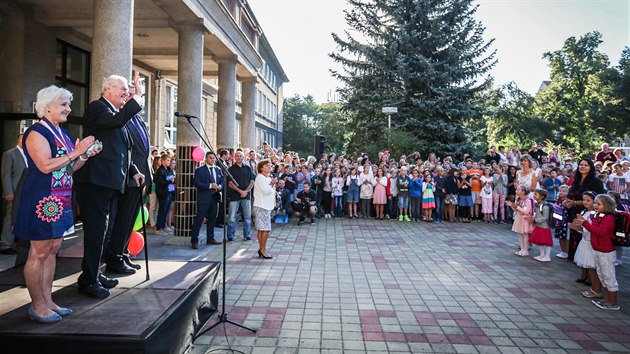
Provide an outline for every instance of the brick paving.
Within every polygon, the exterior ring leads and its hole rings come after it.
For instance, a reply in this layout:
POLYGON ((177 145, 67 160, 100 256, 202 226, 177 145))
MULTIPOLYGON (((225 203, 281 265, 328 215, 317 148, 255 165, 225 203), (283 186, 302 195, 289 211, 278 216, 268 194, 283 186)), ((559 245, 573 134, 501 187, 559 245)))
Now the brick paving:
MULTIPOLYGON (((540 263, 530 258, 520 258, 513 254, 517 247, 516 237, 506 225, 404 223, 396 221, 320 219, 313 225, 275 225, 268 243, 273 260, 261 260, 256 257, 257 241, 230 243, 226 300, 229 319, 259 330, 255 334, 231 325, 219 326, 196 340, 192 353, 219 352, 228 345, 245 353, 398 353, 437 352, 468 353, 537 353, 630 352, 630 303, 627 288, 630 263, 617 267, 622 311, 606 312, 598 309, 579 294, 587 287, 574 282, 579 272, 577 267, 555 257, 551 263, 540 263)), ((220 247, 212 247, 207 254, 208 259, 220 256, 220 247)))
MULTIPOLYGON (((232 348, 247 353, 402 353, 434 352, 467 353, 543 353, 630 352, 630 256, 626 255, 624 264, 616 269, 621 291, 619 297, 622 310, 617 312, 606 312, 598 309, 579 294, 587 287, 574 282, 579 272, 577 267, 555 257, 549 264, 513 255, 517 245, 516 235, 505 225, 483 224, 436 224, 370 220, 320 219, 313 225, 296 226, 293 218, 290 225, 274 225, 268 244, 273 260, 264 260, 257 258, 257 241, 243 241, 241 237, 228 244, 227 285, 226 303, 229 319, 259 330, 254 334, 231 325, 219 326, 197 339, 189 353, 227 353, 228 341, 232 348)), ((222 246, 204 246, 197 250, 169 244, 165 236, 149 235, 150 258, 157 260, 220 260, 222 246)), ((62 254, 79 256, 81 232, 69 238, 62 244, 62 254)), ((3 256, 0 260, 0 270, 12 266, 15 257, 3 256)), ((214 231, 219 240, 222 229, 214 231)))

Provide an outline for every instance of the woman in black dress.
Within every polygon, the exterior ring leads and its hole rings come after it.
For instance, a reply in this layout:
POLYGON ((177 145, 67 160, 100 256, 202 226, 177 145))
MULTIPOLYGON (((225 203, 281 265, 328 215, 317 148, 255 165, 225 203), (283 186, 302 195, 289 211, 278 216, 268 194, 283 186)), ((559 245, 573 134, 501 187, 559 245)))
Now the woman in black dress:
MULTIPOLYGON (((569 190, 567 198, 562 204, 568 212, 568 221, 572 222, 577 214, 579 214, 584 208, 582 200, 583 193, 590 190, 596 194, 606 193, 602 182, 597 178, 594 164, 592 160, 588 158, 583 158, 579 163, 575 174, 574 181, 569 190)), ((574 256, 578 245, 582 237, 580 233, 574 230, 570 230, 568 257, 568 262, 573 262, 574 256)))

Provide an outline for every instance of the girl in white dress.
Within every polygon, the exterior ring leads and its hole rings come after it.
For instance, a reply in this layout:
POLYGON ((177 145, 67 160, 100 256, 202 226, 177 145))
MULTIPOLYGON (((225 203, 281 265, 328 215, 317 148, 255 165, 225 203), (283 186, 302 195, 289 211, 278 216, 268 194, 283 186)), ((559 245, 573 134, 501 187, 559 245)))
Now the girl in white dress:
MULTIPOLYGON (((574 258, 575 263, 581 268, 581 273, 580 278, 576 281, 582 283, 590 279, 592 286, 589 290, 582 292, 582 296, 589 298, 601 298, 601 283, 597 274, 594 256, 594 251, 591 244, 591 233, 580 225, 570 224, 570 227, 582 233, 582 238, 578 245, 574 258)), ((590 221, 591 219, 595 194, 595 193, 588 191, 583 194, 583 202, 585 209, 581 214, 585 220, 590 221)))

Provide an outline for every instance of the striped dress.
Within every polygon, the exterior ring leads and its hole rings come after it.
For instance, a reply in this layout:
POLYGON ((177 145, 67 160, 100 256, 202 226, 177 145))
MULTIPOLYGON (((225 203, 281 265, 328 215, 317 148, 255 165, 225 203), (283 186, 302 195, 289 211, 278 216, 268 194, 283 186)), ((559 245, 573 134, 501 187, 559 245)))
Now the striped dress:
POLYGON ((422 207, 424 209, 432 209, 436 207, 433 189, 434 187, 432 183, 430 182, 424 182, 423 184, 422 207))

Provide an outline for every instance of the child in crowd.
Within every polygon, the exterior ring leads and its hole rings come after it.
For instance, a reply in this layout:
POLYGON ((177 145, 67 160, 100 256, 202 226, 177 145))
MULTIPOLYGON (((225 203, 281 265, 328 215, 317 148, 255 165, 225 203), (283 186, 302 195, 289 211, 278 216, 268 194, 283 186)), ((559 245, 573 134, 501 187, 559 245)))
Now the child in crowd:
POLYGON ((411 217, 414 221, 418 222, 422 217, 422 192, 423 180, 417 167, 412 172, 412 177, 410 183, 410 211, 411 217))
MULTIPOLYGON (((581 293, 585 298, 601 298, 601 284, 597 275, 594 256, 594 252, 591 243, 591 233, 581 225, 575 222, 568 225, 573 229, 582 233, 582 238, 577 248, 574 258, 575 262, 581 269, 581 273, 576 282, 593 286, 588 290, 581 293)), ((583 204, 585 209, 581 213, 582 217, 587 221, 591 222, 595 193, 588 191, 583 194, 583 204)))
POLYGON ((560 187, 562 185, 562 181, 558 178, 557 173, 557 169, 551 169, 549 178, 545 179, 544 184, 544 189, 547 190, 548 196, 547 201, 550 203, 555 203, 557 200, 560 187))
POLYGON ((436 223, 442 222, 442 221, 446 214, 444 206, 446 194, 446 174, 444 168, 437 166, 439 167, 435 167, 436 175, 434 179, 435 185, 435 192, 436 214, 436 223))
POLYGON ((587 221, 582 215, 577 215, 575 221, 591 233, 591 244, 594 250, 595 265, 597 270, 597 274, 605 291, 604 300, 592 300, 594 305, 603 310, 619 310, 620 307, 617 302, 618 292, 618 285, 615 273, 614 261, 616 257, 615 248, 612 241, 614 237, 615 223, 615 203, 612 197, 605 194, 595 196, 593 208, 595 213, 591 221, 587 221))
MULTIPOLYGON (((555 256, 562 259, 568 258, 569 241, 568 238, 569 233, 568 230, 568 224, 566 224, 561 227, 554 230, 554 237, 558 239, 560 244, 561 252, 555 256)), ((558 193, 558 198, 555 203, 562 206, 568 195, 569 186, 565 184, 560 186, 558 193)), ((565 214, 567 211, 565 208, 565 214)))
POLYGON ((376 212, 376 219, 384 220, 384 208, 387 201, 387 194, 386 190, 387 186, 387 177, 383 168, 379 168, 376 173, 373 200, 375 206, 376 212))
POLYGON ((334 199, 334 216, 338 218, 343 217, 343 194, 344 180, 339 169, 338 168, 334 170, 332 181, 332 196, 334 199))
POLYGON ((515 213, 515 219, 511 230, 518 235, 520 249, 515 254, 522 257, 529 256, 528 247, 528 239, 533 230, 534 201, 528 196, 530 191, 528 187, 524 185, 521 185, 516 188, 516 196, 517 198, 515 202, 506 202, 512 208, 515 213))
POLYGON ((387 192, 389 212, 389 216, 391 220, 396 219, 398 214, 398 189, 397 185, 398 173, 398 169, 392 169, 390 177, 388 179, 387 192))
POLYGON ((360 192, 360 196, 362 215, 364 219, 370 218, 372 217, 371 210, 373 196, 374 192, 374 188, 376 184, 373 173, 369 165, 365 164, 363 168, 363 172, 359 176, 360 192))
POLYGON ((505 202, 507 194, 508 188, 508 176, 504 173, 504 169, 502 165, 498 165, 494 168, 495 172, 493 176, 493 213, 495 221, 497 224, 506 222, 505 207, 505 202))
POLYGON ((422 205, 424 220, 428 222, 433 222, 432 214, 435 207, 435 199, 434 192, 435 184, 432 180, 432 177, 430 173, 426 173, 422 185, 422 205))
POLYGON ((407 166, 402 166, 400 169, 398 178, 397 179, 398 199, 399 217, 399 221, 411 221, 408 211, 409 205, 409 196, 411 180, 407 174, 408 170, 407 166))
POLYGON ((449 175, 446 180, 446 198, 445 196, 446 213, 447 217, 450 222, 455 222, 456 213, 456 209, 458 204, 458 183, 459 171, 455 168, 450 170, 449 175))
POLYGON ((472 213, 473 205, 473 199, 471 191, 471 177, 467 175, 467 171, 466 167, 461 167, 460 172, 458 183, 458 198, 459 214, 460 218, 463 223, 470 223, 470 218, 472 213))
POLYGON ((539 246, 541 254, 533 259, 543 262, 550 262, 550 254, 553 243, 551 232, 548 222, 549 214, 551 213, 550 206, 545 201, 547 197, 547 191, 542 189, 537 189, 534 193, 534 198, 537 203, 535 208, 534 223, 534 229, 529 240, 529 243, 539 246))
POLYGON ((480 194, 482 205, 483 221, 487 223, 491 222, 492 217, 493 213, 493 178, 491 175, 491 168, 484 168, 483 175, 480 179, 482 187, 480 194))
POLYGON ((347 177, 346 184, 348 187, 347 195, 348 207, 348 218, 358 218, 357 211, 357 204, 359 201, 359 178, 356 172, 356 168, 351 167, 349 173, 347 177))

